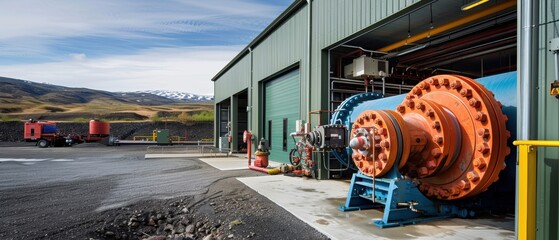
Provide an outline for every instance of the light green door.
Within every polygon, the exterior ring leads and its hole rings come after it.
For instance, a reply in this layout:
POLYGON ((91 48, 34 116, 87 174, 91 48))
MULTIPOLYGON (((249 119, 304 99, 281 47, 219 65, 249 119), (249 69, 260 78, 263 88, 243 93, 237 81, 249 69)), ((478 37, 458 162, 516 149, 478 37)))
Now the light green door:
POLYGON ((298 69, 289 72, 265 83, 264 96, 264 136, 269 142, 271 149, 269 159, 278 162, 289 163, 288 155, 290 150, 295 146, 289 134, 295 131, 295 121, 300 118, 300 73, 298 69))

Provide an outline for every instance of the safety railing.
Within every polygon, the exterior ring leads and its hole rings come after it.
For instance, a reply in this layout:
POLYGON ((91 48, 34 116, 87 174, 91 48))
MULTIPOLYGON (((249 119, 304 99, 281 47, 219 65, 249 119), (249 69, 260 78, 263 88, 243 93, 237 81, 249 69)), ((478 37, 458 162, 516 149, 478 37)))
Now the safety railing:
POLYGON ((559 147, 559 141, 539 140, 518 140, 513 142, 513 144, 519 147, 518 166, 519 177, 518 182, 518 194, 517 239, 526 239, 530 240, 536 238, 536 167, 537 147, 559 147))
POLYGON ((155 138, 152 136, 133 136, 133 140, 136 141, 155 141, 155 138))

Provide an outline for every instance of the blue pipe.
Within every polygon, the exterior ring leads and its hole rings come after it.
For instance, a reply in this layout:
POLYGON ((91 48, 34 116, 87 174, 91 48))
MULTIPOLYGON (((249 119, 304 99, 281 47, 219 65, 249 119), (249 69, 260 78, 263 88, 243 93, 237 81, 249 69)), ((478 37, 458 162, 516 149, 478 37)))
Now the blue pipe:
MULTIPOLYGON (((404 99, 407 94, 404 94, 391 97, 381 98, 383 94, 373 93, 362 93, 350 97, 343 102, 332 116, 329 124, 345 124, 350 133, 354 120, 365 110, 382 110, 380 109, 394 110, 404 99)), ((476 79, 484 86, 495 94, 495 98, 503 104, 502 111, 508 117, 507 128, 511 133, 511 136, 516 136, 517 87, 517 72, 510 72, 476 79)), ((352 164, 351 155, 352 151, 349 147, 341 153, 333 152, 333 155, 344 165, 352 164)), ((511 166, 512 161, 516 159, 516 151, 512 151, 505 161, 508 166, 511 166)), ((513 150, 512 137, 508 142, 509 147, 513 150)), ((503 174, 510 174, 514 175, 514 172, 507 171, 503 174)))

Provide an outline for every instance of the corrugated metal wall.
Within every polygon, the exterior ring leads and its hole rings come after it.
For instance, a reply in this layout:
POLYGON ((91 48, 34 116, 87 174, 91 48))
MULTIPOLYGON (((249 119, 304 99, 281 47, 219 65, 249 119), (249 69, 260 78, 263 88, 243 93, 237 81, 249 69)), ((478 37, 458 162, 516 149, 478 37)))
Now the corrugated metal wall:
POLYGON ((313 1, 313 36, 315 36, 313 44, 315 48, 319 50, 329 46, 371 25, 420 1, 418 0, 402 0, 398 1, 390 0, 378 0, 374 1, 366 0, 341 1, 337 0, 322 0, 320 1, 313 1))
POLYGON ((336 43, 347 38, 404 9, 410 7, 414 4, 420 2, 419 0, 377 0, 373 1, 367 0, 340 1, 336 0, 321 0, 319 1, 313 1, 313 7, 312 20, 313 24, 312 33, 312 44, 313 48, 312 53, 312 87, 320 90, 323 94, 316 94, 311 96, 313 109, 320 108, 327 108, 327 86, 326 86, 328 74, 327 63, 328 62, 326 49, 336 43))
MULTIPOLYGON (((542 0, 540 3, 540 39, 539 43, 540 47, 539 57, 540 67, 538 71, 541 75, 539 81, 539 87, 538 127, 539 125, 538 134, 539 139, 554 140, 559 139, 559 100, 549 95, 550 91, 550 83, 557 79, 554 71, 555 69, 553 55, 549 50, 548 40, 559 37, 559 22, 553 22, 559 20, 559 3, 555 0, 542 0)), ((537 180, 537 239, 559 239, 559 148, 548 147, 538 149, 537 180)))
POLYGON ((245 89, 249 86, 250 82, 251 63, 250 62, 250 54, 247 54, 236 64, 218 79, 214 83, 214 92, 215 102, 218 103, 245 89))
POLYGON ((254 68, 254 81, 260 81, 304 59, 306 55, 307 31, 307 11, 301 10, 286 22, 263 41, 255 47, 253 52, 254 68))

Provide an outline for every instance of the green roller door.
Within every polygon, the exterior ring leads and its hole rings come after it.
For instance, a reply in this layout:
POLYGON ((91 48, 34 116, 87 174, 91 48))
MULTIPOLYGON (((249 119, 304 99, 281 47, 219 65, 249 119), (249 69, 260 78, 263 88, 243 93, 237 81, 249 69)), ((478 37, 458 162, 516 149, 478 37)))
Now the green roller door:
POLYGON ((295 146, 289 134, 295 131, 295 121, 300 118, 300 74, 298 69, 287 73, 265 83, 264 98, 264 136, 269 141, 271 149, 269 159, 275 161, 289 163, 288 155, 290 150, 295 146))

